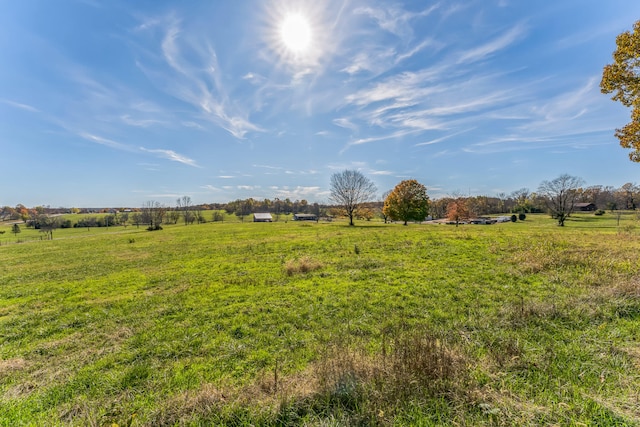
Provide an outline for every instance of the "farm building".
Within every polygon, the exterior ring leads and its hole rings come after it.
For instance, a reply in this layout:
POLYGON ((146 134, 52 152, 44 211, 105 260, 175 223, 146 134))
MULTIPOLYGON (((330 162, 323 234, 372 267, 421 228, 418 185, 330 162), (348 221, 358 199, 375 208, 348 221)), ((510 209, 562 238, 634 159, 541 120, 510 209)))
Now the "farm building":
POLYGON ((597 208, 595 204, 591 203, 578 203, 574 204, 575 211, 595 211, 597 208))
POLYGON ((317 216, 314 214, 294 214, 293 216, 293 220, 296 221, 317 221, 317 216))
POLYGON ((270 213, 254 213, 253 216, 253 222, 272 222, 272 217, 270 213))

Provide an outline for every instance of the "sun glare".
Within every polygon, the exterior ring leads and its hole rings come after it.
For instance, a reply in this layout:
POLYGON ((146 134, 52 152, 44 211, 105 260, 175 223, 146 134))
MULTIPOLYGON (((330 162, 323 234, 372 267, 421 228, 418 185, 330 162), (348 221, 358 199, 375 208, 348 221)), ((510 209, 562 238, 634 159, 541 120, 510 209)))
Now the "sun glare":
POLYGON ((280 32, 283 42, 287 49, 288 49, 294 53, 301 53, 307 50, 311 43, 311 28, 307 19, 303 16, 297 13, 287 15, 283 20, 280 32))

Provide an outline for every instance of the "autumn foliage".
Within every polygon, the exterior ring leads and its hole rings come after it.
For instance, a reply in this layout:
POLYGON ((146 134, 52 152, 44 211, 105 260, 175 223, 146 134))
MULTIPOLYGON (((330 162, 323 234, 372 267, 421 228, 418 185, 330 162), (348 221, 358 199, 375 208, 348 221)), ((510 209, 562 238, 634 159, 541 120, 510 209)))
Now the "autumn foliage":
POLYGON ((402 181, 393 189, 384 202, 383 213, 391 219, 397 221, 403 221, 405 226, 409 220, 420 221, 424 220, 428 213, 429 203, 429 198, 427 194, 426 187, 413 179, 402 181))
POLYGON ((469 219, 471 215, 467 202, 464 198, 457 198, 449 203, 447 206, 447 220, 455 222, 456 226, 462 221, 469 219))
POLYGON ((614 63, 605 66, 600 86, 602 93, 613 93, 612 99, 621 102, 624 106, 632 108, 631 115, 631 122, 616 131, 615 135, 620 141, 621 146, 632 150, 629 154, 630 159, 635 162, 640 162, 640 21, 636 21, 633 32, 625 31, 616 38, 617 47, 613 54, 614 63))

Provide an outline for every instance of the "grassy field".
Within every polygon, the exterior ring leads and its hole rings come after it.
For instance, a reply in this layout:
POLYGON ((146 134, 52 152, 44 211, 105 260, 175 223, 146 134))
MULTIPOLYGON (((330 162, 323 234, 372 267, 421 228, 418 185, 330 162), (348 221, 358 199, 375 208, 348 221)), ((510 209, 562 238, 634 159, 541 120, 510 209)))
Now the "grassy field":
POLYGON ((634 214, 624 215, 619 226, 613 215, 584 215, 570 219, 562 229, 546 216, 529 215, 526 221, 488 226, 401 225, 372 222, 349 227, 344 223, 213 223, 169 226, 155 232, 129 227, 56 230, 53 241, 12 242, 35 230, 13 236, 6 224, 0 248, 0 425, 393 425, 640 425, 640 234, 634 214))

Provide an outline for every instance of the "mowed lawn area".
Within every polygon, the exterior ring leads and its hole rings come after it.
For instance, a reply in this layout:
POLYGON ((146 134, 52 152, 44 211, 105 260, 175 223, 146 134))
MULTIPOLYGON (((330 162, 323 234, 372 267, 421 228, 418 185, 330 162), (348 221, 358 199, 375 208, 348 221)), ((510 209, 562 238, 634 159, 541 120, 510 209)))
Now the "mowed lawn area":
POLYGON ((633 214, 623 216, 619 225, 609 212, 600 218, 588 213, 571 218, 561 229, 546 215, 529 215, 525 221, 492 225, 403 225, 364 221, 351 228, 343 222, 212 223, 168 226, 155 232, 129 226, 102 230, 56 230, 52 241, 29 241, 16 245, 7 225, 0 251, 0 425, 424 425, 640 425, 640 229, 633 214))

